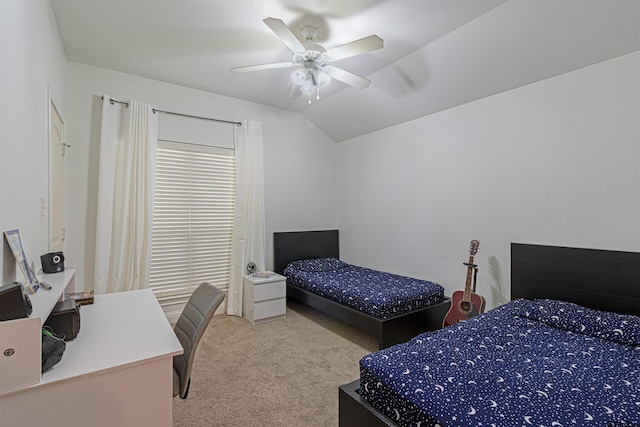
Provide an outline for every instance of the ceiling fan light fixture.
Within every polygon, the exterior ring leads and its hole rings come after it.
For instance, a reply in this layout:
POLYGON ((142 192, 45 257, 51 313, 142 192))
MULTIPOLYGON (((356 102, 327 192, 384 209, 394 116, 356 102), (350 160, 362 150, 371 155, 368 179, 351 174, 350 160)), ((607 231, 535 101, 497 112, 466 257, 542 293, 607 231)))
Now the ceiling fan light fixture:
POLYGON ((313 87, 313 83, 309 80, 305 80, 301 86, 300 85, 300 90, 303 92, 309 92, 311 91, 313 87))
POLYGON ((329 83, 331 79, 328 74, 321 70, 318 70, 315 75, 316 81, 317 82, 319 87, 324 86, 329 83))
POLYGON ((291 75, 292 82, 296 85, 298 86, 302 86, 307 79, 307 73, 305 70, 301 69, 296 69, 291 75))
POLYGON ((331 79, 330 76, 321 69, 317 67, 306 67, 308 68, 295 70, 291 75, 292 82, 298 87, 300 91, 309 95, 309 103, 311 103, 311 93, 315 87, 316 89, 316 99, 320 99, 320 87, 329 83, 331 79))

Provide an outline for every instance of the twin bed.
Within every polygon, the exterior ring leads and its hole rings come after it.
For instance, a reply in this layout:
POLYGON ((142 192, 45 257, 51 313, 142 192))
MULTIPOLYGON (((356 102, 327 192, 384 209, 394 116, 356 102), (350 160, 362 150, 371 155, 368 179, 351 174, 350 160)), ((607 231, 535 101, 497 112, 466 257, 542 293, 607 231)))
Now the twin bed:
POLYGON ((360 360, 360 379, 339 388, 340 425, 352 427, 365 426, 565 426, 640 426, 640 317, 640 254, 636 253, 516 244, 511 245, 511 302, 479 316, 435 332, 418 335, 407 342, 369 355, 360 360))
POLYGON ((404 342, 423 332, 439 329, 442 325, 442 320, 449 308, 449 299, 444 296, 444 289, 437 283, 400 276, 344 263, 339 258, 339 235, 338 230, 274 233, 274 271, 287 277, 287 297, 300 301, 377 337, 380 349, 404 342))

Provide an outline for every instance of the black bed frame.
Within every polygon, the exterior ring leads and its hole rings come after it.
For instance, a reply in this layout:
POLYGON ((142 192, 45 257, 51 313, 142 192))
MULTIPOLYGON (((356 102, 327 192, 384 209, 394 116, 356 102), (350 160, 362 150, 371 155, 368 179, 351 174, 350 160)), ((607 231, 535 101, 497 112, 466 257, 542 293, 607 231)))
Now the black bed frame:
MULTIPOLYGON (((448 298, 442 302, 401 315, 382 320, 342 305, 287 283, 287 297, 298 300, 320 311, 377 337, 380 349, 404 342, 423 332, 436 330, 441 328, 443 319, 451 305, 448 298)), ((274 232, 274 272, 281 274, 290 261, 317 258, 334 258, 339 259, 339 230, 324 230, 320 231, 274 232)))
MULTIPOLYGON (((630 314, 640 317, 640 253, 511 243, 511 299, 525 298, 529 299, 546 298, 562 300, 599 310, 630 314)), ((371 406, 368 402, 358 394, 359 380, 339 387, 339 426, 352 427, 376 427, 397 426, 394 422, 371 406)))

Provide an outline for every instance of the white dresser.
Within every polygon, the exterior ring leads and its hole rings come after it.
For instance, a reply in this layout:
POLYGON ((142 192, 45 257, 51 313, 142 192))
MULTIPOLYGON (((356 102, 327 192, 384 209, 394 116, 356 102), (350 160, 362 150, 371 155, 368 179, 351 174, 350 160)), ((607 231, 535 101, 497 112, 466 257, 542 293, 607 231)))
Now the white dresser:
POLYGON ((286 277, 274 273, 270 278, 259 278, 252 275, 244 276, 243 303, 243 316, 253 324, 268 321, 285 318, 286 312, 286 277))

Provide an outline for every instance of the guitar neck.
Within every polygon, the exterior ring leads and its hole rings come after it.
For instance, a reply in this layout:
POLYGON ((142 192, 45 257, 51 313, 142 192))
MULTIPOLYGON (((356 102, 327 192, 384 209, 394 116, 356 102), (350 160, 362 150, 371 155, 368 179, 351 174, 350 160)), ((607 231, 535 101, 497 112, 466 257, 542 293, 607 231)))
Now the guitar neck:
POLYGON ((471 296, 472 280, 474 265, 473 267, 474 256, 470 255, 467 267, 468 268, 467 273, 463 301, 467 302, 471 302, 471 296))

